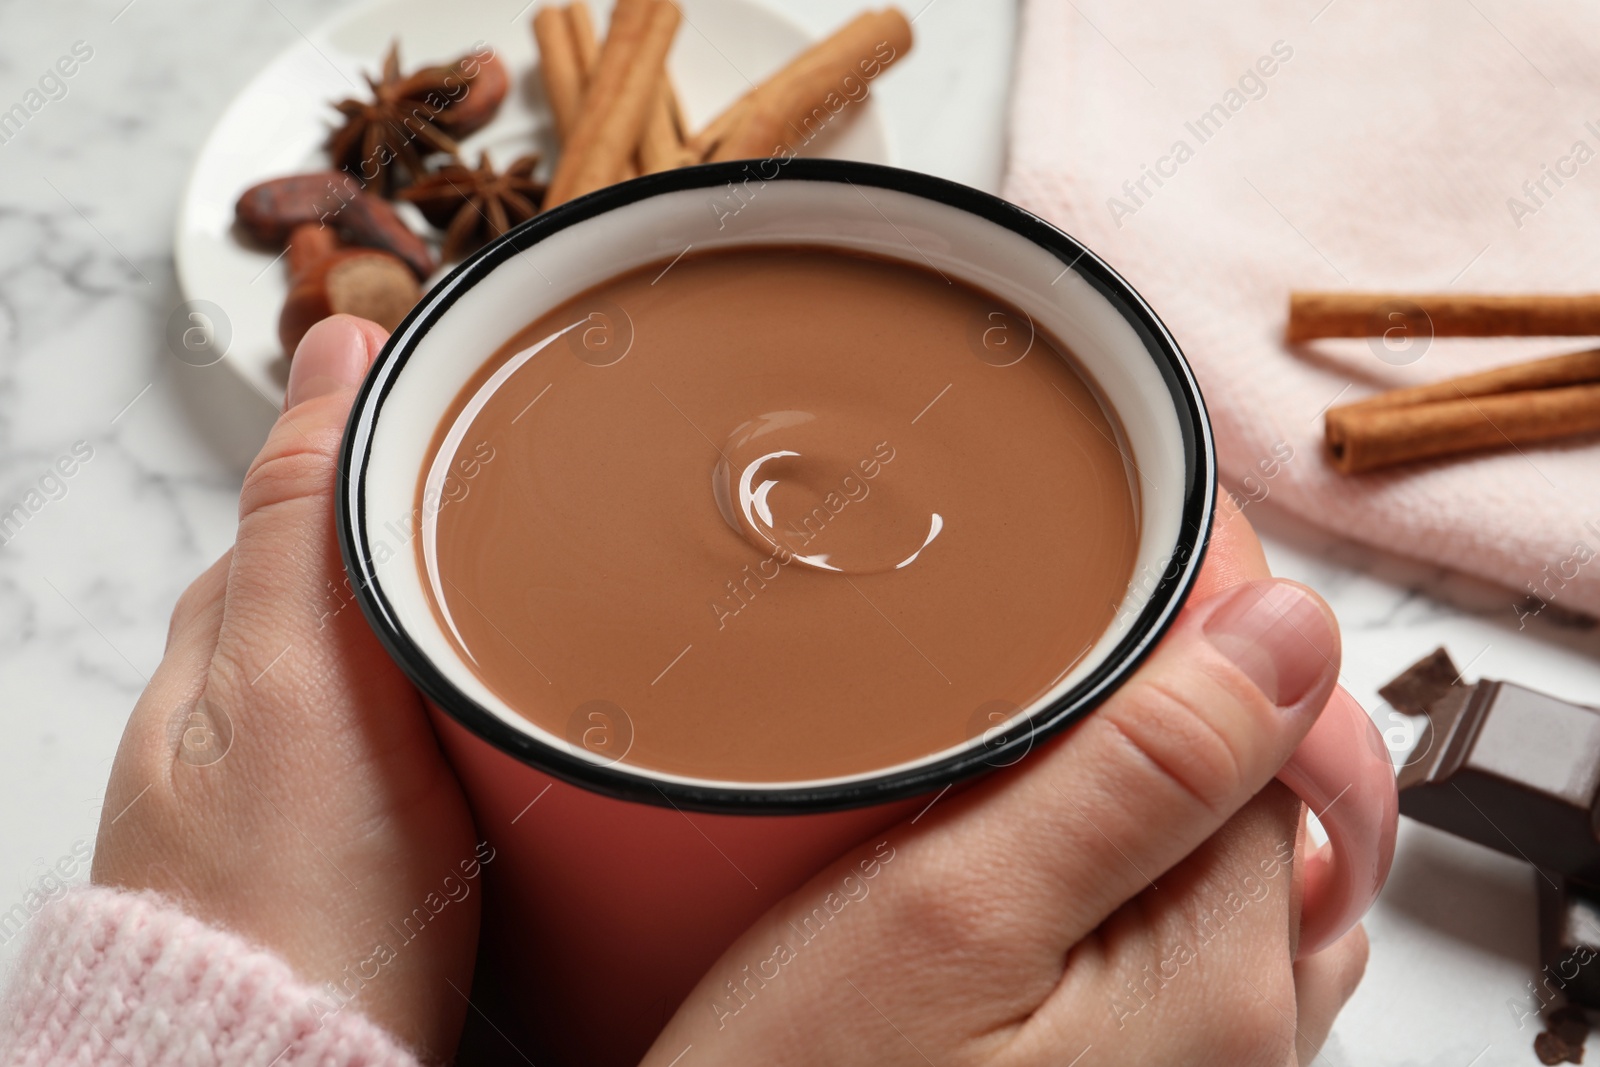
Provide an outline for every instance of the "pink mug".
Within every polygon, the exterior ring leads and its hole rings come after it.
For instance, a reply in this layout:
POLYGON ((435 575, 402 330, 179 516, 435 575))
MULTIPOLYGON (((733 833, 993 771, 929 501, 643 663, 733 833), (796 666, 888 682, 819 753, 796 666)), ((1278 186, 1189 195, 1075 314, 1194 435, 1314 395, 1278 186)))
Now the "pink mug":
MULTIPOLYGON (((928 805, 942 791, 987 770, 1005 767, 1089 712, 1130 675, 1176 618, 1196 580, 1217 499, 1216 456, 1198 387, 1174 340, 1136 292, 1093 253, 1048 223, 988 194, 927 176, 854 162, 776 159, 695 167, 641 178, 565 204, 516 229, 475 255, 431 291, 395 332, 362 387, 345 436, 337 508, 341 545, 357 600, 385 647, 429 699, 440 740, 471 801, 479 833, 495 849, 484 869, 485 917, 479 970, 496 978, 474 989, 475 1014, 536 1062, 618 1064, 636 1062, 698 979, 743 929, 839 854, 928 805), (441 506, 417 490, 434 432, 451 402, 492 351, 538 315, 621 273, 697 248, 810 243, 929 265, 1007 300, 1071 351, 1119 418, 1140 477, 1140 530, 1135 575, 1111 627, 1054 689, 1001 724, 981 724, 963 744, 906 765, 844 778, 797 784, 684 779, 629 765, 614 741, 629 724, 595 719, 567 738, 543 731, 491 692, 458 653, 435 617, 412 540, 441 506)), ((1392 859, 1397 811, 1394 776, 1382 740, 1360 706, 1340 689, 1279 777, 1317 813, 1330 842, 1306 858, 1300 953, 1314 953, 1348 930, 1374 901, 1392 859)))

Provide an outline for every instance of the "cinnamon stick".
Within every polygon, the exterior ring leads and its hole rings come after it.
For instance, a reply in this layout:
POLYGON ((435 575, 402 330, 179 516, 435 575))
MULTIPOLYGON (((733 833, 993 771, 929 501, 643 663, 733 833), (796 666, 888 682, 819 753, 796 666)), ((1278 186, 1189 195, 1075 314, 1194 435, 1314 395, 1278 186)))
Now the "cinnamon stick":
POLYGON ((750 94, 747 93, 715 118, 706 128, 689 139, 688 147, 697 159, 705 159, 738 126, 742 123, 749 103, 750 94))
MULTIPOLYGON (((592 80, 599 61, 600 43, 596 33, 594 21, 586 0, 575 0, 565 8, 569 19, 579 58, 584 92, 592 80)), ((631 160, 624 166, 619 180, 636 177, 639 171, 631 160)))
MULTIPOLYGON (((579 56, 584 92, 593 78, 598 64, 601 47, 596 33, 594 21, 586 0, 574 0, 566 9, 579 56)), ((638 169, 631 159, 624 165, 619 181, 638 176, 638 169)))
POLYGON ((584 69, 569 10, 549 5, 540 9, 532 19, 532 28, 539 51, 541 80, 554 117, 558 136, 564 145, 569 140, 581 106, 584 90, 584 69))
POLYGON ((622 179, 640 141, 664 70, 665 60, 681 16, 671 0, 618 0, 593 79, 544 201, 546 209, 622 179))
POLYGON ((1355 404, 1327 412, 1324 436, 1332 461, 1341 474, 1361 473, 1417 460, 1520 445, 1600 431, 1600 382, 1398 406, 1355 404))
POLYGON ((680 139, 687 149, 688 137, 688 123, 681 106, 681 101, 672 85, 670 75, 664 80, 669 90, 666 96, 671 117, 679 133, 680 139))
POLYGON ((638 153, 639 172, 647 174, 678 168, 700 161, 686 146, 679 121, 676 95, 669 77, 663 72, 640 143, 638 153))
POLYGON ((910 23, 899 10, 891 7, 878 12, 865 12, 804 53, 729 108, 736 115, 712 123, 726 132, 714 143, 707 146, 710 160, 726 160, 794 154, 818 135, 841 112, 865 99, 869 82, 909 50, 913 41, 910 23))
MULTIPOLYGON (((654 173, 700 162, 703 157, 690 152, 685 143, 685 129, 676 94, 669 75, 664 70, 642 136, 637 156, 637 167, 623 176, 632 177, 640 173, 654 173)), ((583 0, 575 0, 574 8, 584 7, 584 15, 588 15, 583 0)))
POLYGON ((592 78, 598 63, 600 47, 592 16, 585 0, 575 0, 566 9, 574 41, 576 45, 585 89, 592 78))
POLYGON ((1600 383, 1600 348, 1581 351, 1512 365, 1430 384, 1387 391, 1344 407, 1367 409, 1408 406, 1431 402, 1503 394, 1581 384, 1600 383))
POLYGON ((1507 295, 1296 292, 1291 293, 1286 340, 1293 343, 1319 338, 1379 336, 1396 324, 1389 316, 1399 306, 1416 306, 1426 315, 1434 337, 1535 336, 1577 336, 1600 335, 1600 294, 1552 295, 1507 295))

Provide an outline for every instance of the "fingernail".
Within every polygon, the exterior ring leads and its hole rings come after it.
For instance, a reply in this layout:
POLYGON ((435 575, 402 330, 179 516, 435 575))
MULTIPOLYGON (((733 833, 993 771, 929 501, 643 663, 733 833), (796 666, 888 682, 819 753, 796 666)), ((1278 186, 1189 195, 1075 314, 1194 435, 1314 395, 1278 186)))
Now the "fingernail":
POLYGON ((1324 602, 1307 588, 1282 579, 1245 584, 1232 592, 1203 625, 1204 633, 1213 646, 1242 670, 1275 705, 1286 708, 1301 702, 1316 686, 1336 674, 1340 646, 1335 622, 1324 602))
POLYGON ((286 393, 286 409, 305 402, 358 384, 366 372, 368 359, 367 339, 356 321, 346 316, 337 316, 317 322, 305 335, 292 358, 286 393))

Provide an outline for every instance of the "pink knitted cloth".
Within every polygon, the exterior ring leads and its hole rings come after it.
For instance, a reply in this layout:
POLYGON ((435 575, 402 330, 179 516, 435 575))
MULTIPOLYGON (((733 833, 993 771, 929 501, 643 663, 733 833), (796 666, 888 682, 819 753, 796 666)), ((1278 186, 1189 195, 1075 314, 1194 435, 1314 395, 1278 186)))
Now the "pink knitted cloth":
POLYGON ((1171 329, 1196 369, 1214 422, 1225 480, 1241 499, 1270 498, 1321 526, 1374 545, 1472 573, 1506 586, 1506 622, 1542 606, 1600 612, 1600 445, 1593 442, 1547 446, 1351 479, 1335 474, 1321 452, 1322 411, 1333 401, 1593 345, 1593 340, 1446 341, 1376 355, 1366 341, 1319 342, 1293 351, 1281 341, 1290 289, 1521 292, 1600 291, 1600 5, 1584 0, 1527 5, 1501 0, 1420 0, 1400 6, 1333 0, 1238 0, 1222 5, 1176 0, 1025 0, 1007 195, 1083 240, 1139 289, 1171 329))
POLYGON ((11 1067, 75 1064, 103 1067, 292 1067, 417 1067, 417 1060, 393 1038, 340 1001, 335 992, 300 983, 281 959, 185 915, 153 895, 86 887, 71 891, 36 917, 11 987, 0 1007, 0 1064, 11 1067))

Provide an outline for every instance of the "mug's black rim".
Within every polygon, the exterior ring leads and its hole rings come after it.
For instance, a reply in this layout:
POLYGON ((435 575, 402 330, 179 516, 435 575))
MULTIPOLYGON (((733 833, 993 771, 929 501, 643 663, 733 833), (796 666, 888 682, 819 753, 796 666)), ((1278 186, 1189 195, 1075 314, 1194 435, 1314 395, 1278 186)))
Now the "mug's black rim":
POLYGON ((1103 260, 1063 231, 1022 208, 979 190, 919 173, 878 165, 832 160, 770 159, 707 164, 642 177, 575 199, 522 224, 476 253, 433 288, 395 329, 360 388, 341 444, 336 510, 337 536, 356 600, 383 646, 416 686, 443 711, 480 738, 538 770, 602 794, 626 800, 707 812, 787 814, 815 813, 883 803, 933 792, 957 781, 1020 761, 1033 745, 1073 724, 1102 702, 1141 663, 1172 624, 1196 580, 1208 541, 1217 486, 1214 442, 1198 385, 1176 342, 1143 298, 1103 260), (1000 739, 923 765, 839 784, 774 788, 696 785, 651 777, 646 773, 587 761, 510 725, 457 689, 410 638, 382 590, 366 528, 364 495, 372 434, 387 395, 418 343, 461 294, 510 259, 553 234, 611 210, 665 193, 698 188, 712 189, 752 181, 828 182, 897 191, 955 208, 1004 227, 1052 253, 1105 297, 1133 328, 1168 385, 1185 448, 1184 493, 1178 542, 1126 635, 1086 678, 1000 739))

